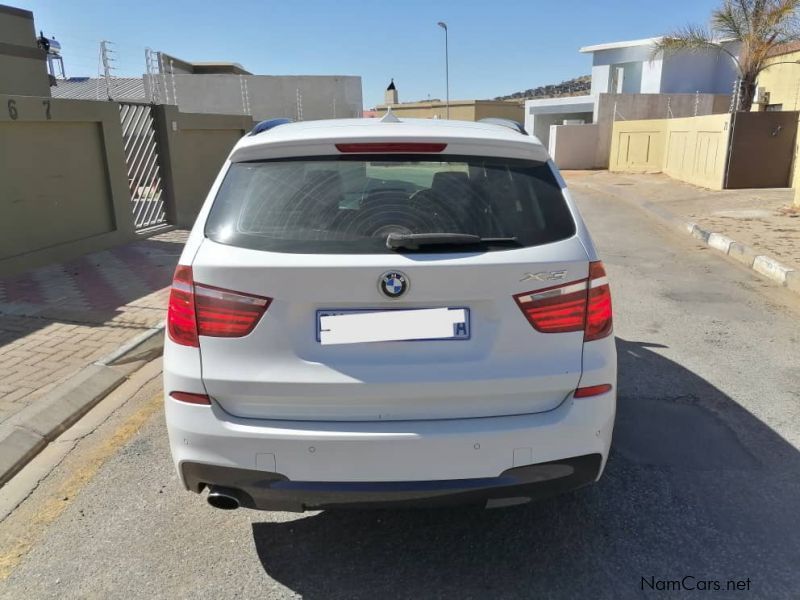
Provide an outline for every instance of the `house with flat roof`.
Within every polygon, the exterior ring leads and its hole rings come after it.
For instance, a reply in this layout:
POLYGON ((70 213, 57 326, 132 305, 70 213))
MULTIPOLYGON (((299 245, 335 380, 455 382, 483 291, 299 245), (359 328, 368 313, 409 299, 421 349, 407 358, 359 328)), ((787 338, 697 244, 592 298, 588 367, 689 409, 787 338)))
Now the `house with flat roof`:
MULTIPOLYGON (((704 52, 681 51, 668 53, 654 52, 655 46, 661 37, 591 45, 580 48, 581 53, 591 55, 592 62, 590 94, 583 96, 529 100, 525 104, 525 127, 528 132, 538 137, 545 145, 549 145, 550 125, 561 125, 565 122, 597 123, 601 95, 644 94, 676 95, 681 94, 698 94, 727 95, 731 93, 737 74, 735 64, 727 53, 711 50, 704 52)), ((728 46, 730 51, 736 54, 738 45, 732 41, 728 46)))

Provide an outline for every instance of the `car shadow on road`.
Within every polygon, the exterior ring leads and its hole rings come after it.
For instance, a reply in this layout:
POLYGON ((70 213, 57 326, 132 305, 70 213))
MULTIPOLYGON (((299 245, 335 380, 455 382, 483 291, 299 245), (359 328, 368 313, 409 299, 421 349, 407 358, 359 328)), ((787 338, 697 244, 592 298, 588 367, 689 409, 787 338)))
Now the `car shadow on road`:
MULTIPOLYGON (((800 490, 800 452, 765 424, 704 379, 666 357, 667 347, 619 339, 619 406, 613 448, 604 477, 597 484, 570 494, 519 507, 490 510, 463 508, 402 511, 327 511, 280 522, 253 523, 254 544, 265 572, 304 598, 409 597, 627 597, 640 595, 667 580, 681 580, 689 587, 701 580, 718 580, 724 591, 730 580, 741 580, 757 597, 799 597, 800 587, 796 575, 800 557, 800 529, 797 524, 800 490)), ((769 381, 760 383, 769 395, 769 381)))

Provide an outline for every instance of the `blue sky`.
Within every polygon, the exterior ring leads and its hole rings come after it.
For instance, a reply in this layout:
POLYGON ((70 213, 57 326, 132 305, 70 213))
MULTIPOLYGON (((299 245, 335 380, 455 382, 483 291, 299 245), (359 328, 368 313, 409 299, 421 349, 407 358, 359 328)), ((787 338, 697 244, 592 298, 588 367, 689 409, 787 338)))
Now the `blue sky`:
POLYGON ((96 75, 99 39, 115 41, 117 75, 140 75, 144 70, 144 48, 148 46, 188 60, 223 60, 239 62, 255 74, 329 74, 360 75, 363 79, 364 104, 368 107, 380 102, 390 77, 394 76, 402 102, 444 96, 444 39, 435 22, 443 20, 449 24, 451 98, 489 98, 590 73, 590 57, 577 53, 580 46, 658 35, 689 22, 706 23, 711 10, 722 0, 478 0, 396 0, 392 2, 337 0, 193 0, 4 0, 7 4, 33 10, 37 28, 61 41, 68 76, 96 75))

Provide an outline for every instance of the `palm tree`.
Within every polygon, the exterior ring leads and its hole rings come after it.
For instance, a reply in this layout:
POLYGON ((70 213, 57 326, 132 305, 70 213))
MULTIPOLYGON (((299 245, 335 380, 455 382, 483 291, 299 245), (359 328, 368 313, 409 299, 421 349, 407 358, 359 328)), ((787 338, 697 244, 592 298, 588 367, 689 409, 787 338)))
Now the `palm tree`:
POLYGON ((739 97, 739 110, 747 111, 751 109, 758 74, 768 66, 767 59, 776 48, 783 44, 800 39, 800 29, 797 18, 800 0, 724 0, 722 7, 713 11, 709 28, 703 26, 689 25, 664 36, 655 46, 654 53, 684 50, 700 52, 712 50, 724 53, 730 57, 738 71, 740 84, 739 97), (738 53, 730 49, 737 42, 738 53))

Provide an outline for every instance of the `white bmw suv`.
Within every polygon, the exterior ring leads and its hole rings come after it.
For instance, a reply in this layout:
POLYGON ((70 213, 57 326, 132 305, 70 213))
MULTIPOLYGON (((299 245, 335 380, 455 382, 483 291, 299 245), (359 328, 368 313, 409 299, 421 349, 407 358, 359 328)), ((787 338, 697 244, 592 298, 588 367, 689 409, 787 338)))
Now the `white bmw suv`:
POLYGON ((516 128, 494 123, 399 119, 391 115, 379 121, 366 119, 262 124, 237 144, 223 166, 198 217, 176 269, 169 304, 164 359, 166 417, 172 453, 183 486, 198 493, 208 488, 208 502, 215 507, 298 511, 353 506, 393 506, 464 503, 504 506, 583 486, 600 478, 609 451, 616 407, 616 357, 609 286, 596 250, 564 183, 540 142, 516 128))

